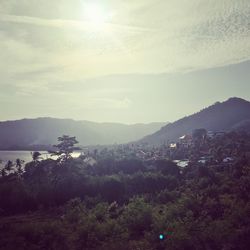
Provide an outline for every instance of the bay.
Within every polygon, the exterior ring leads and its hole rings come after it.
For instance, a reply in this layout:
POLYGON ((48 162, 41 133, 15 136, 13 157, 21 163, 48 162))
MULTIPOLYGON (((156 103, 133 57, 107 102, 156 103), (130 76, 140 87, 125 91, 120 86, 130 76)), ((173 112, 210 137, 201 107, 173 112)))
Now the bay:
MULTIPOLYGON (((22 160, 26 163, 31 162, 32 160, 32 152, 30 151, 0 151, 0 159, 2 163, 1 162, 0 166, 4 166, 9 160, 13 162, 15 162, 17 158, 18 159, 22 160)), ((56 157, 51 157, 51 155, 46 151, 39 151, 41 154, 41 159, 47 159, 51 158, 56 159, 56 157)), ((81 153, 82 152, 75 152, 71 155, 75 158, 79 157, 81 153)))

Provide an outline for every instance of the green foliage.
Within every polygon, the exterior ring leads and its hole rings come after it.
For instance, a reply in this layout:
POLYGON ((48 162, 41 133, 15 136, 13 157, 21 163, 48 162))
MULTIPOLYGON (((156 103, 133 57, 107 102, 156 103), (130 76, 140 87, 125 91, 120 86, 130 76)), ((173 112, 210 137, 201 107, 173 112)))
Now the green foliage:
POLYGON ((34 152, 32 152, 32 158, 34 162, 36 162, 40 159, 41 153, 36 151, 34 152))
POLYGON ((53 154, 58 155, 59 161, 60 159, 63 163, 64 162, 72 158, 71 154, 76 150, 80 149, 74 145, 79 143, 78 142, 76 139, 76 137, 71 137, 67 135, 63 135, 62 137, 58 137, 59 144, 53 146, 59 149, 58 150, 58 151, 53 154))
MULTIPOLYGON (((208 142, 208 148, 215 157, 211 164, 201 165, 193 162, 186 169, 181 169, 172 162, 167 160, 144 162, 137 159, 123 159, 107 156, 102 151, 101 156, 96 153, 98 164, 91 166, 86 165, 83 159, 73 159, 69 158, 59 163, 54 160, 34 161, 25 165, 24 173, 11 172, 15 166, 20 167, 21 162, 9 163, 6 172, 0 179, 0 250, 40 250, 44 249, 81 250, 166 250, 204 250, 249 250, 250 220, 250 160, 246 153, 248 149, 247 144, 248 139, 234 134, 229 134, 226 138, 213 140, 208 142), (223 158, 228 152, 238 159, 230 164, 221 163, 219 159, 223 158), (159 239, 160 234, 165 236, 164 241, 159 239)), ((205 142, 201 142, 199 146, 203 148, 205 142)), ((191 158, 194 151, 190 151, 191 158)))
POLYGON ((124 209, 123 215, 121 219, 128 229, 131 235, 131 236, 136 238, 141 236, 144 235, 145 231, 150 231, 152 222, 152 207, 143 200, 143 198, 135 198, 130 201, 130 202, 124 209))
POLYGON ((57 222, 51 221, 53 222, 36 222, 34 217, 34 221, 25 221, 25 223, 17 223, 9 226, 9 225, 2 223, 0 227, 1 231, 4 230, 4 236, 0 234, 0 250, 24 250, 28 249, 33 250, 43 250, 41 249, 55 250, 60 249, 65 250, 70 249, 68 245, 67 238, 65 238, 65 233, 63 232, 63 228, 61 224, 57 222))

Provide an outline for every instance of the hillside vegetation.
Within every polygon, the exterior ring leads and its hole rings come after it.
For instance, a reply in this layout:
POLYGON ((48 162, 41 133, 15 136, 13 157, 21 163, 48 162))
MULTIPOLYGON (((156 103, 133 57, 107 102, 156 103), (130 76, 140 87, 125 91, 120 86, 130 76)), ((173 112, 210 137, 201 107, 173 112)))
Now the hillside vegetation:
MULTIPOLYGON (((213 154, 213 161, 202 164, 192 160, 186 169, 178 167, 170 160, 143 161, 133 156, 125 156, 123 151, 116 152, 107 150, 92 153, 97 161, 96 165, 86 165, 85 156, 73 160, 69 155, 76 141, 75 138, 65 138, 71 141, 71 149, 65 149, 63 142, 64 136, 58 146, 59 160, 39 160, 39 154, 22 171, 21 162, 6 166, 0 179, 1 214, 0 221, 0 250, 40 250, 44 249, 51 250, 63 249, 68 250, 118 250, 205 250, 249 250, 250 218, 250 135, 243 133, 231 133, 205 143, 213 154), (236 161, 229 163, 223 162, 223 155, 233 154, 236 161)), ((195 158, 204 145, 198 143, 197 150, 187 151, 189 159, 195 158)))
POLYGON ((146 142, 152 144, 158 145, 166 143, 169 141, 177 139, 185 134, 191 134, 194 129, 203 128, 209 131, 221 131, 244 130, 249 131, 250 109, 250 102, 239 98, 232 98, 222 103, 218 102, 211 106, 202 110, 199 112, 190 116, 185 117, 173 123, 168 124, 155 133, 146 137, 139 142, 146 142))
POLYGON ((30 150, 35 150, 35 148, 39 148, 39 150, 48 149, 48 145, 52 145, 56 143, 57 137, 63 134, 71 134, 76 135, 81 145, 104 145, 117 143, 120 144, 138 140, 149 134, 150 134, 156 131, 167 123, 160 123, 140 124, 128 125, 116 123, 98 123, 86 121, 77 121, 69 119, 41 118, 36 119, 26 119, 14 121, 0 122, 0 150, 13 149, 21 150, 25 149, 30 150))

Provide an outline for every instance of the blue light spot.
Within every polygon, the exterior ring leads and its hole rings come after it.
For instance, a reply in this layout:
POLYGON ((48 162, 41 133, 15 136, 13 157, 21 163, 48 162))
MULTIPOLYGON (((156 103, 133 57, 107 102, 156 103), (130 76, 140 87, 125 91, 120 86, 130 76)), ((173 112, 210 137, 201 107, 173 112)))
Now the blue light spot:
POLYGON ((160 240, 164 240, 164 238, 165 238, 163 234, 160 234, 159 237, 160 240))

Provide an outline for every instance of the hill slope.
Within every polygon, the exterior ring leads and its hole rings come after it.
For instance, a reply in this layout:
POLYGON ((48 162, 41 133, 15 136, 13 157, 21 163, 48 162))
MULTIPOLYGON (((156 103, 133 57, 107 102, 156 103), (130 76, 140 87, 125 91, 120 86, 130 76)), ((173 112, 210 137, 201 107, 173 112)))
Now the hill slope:
POLYGON ((156 131, 167 123, 136 124, 132 125, 127 125, 115 123, 98 123, 86 121, 78 121, 67 119, 43 118, 39 118, 37 119, 27 119, 12 121, 0 122, 0 149, 25 148, 32 145, 48 145, 56 143, 57 137, 64 134, 76 136, 81 145, 93 145, 98 144, 100 145, 118 143, 125 143, 143 138, 143 137, 156 131))
POLYGON ((146 142, 152 144, 162 144, 168 141, 175 140, 181 136, 188 133, 192 133, 193 130, 199 128, 204 128, 208 130, 215 131, 229 131, 235 129, 240 129, 249 128, 250 112, 250 102, 239 98, 231 98, 226 101, 222 103, 218 102, 208 108, 204 109, 197 113, 179 120, 173 123, 167 125, 163 127, 157 132, 142 139, 140 142, 146 142))

